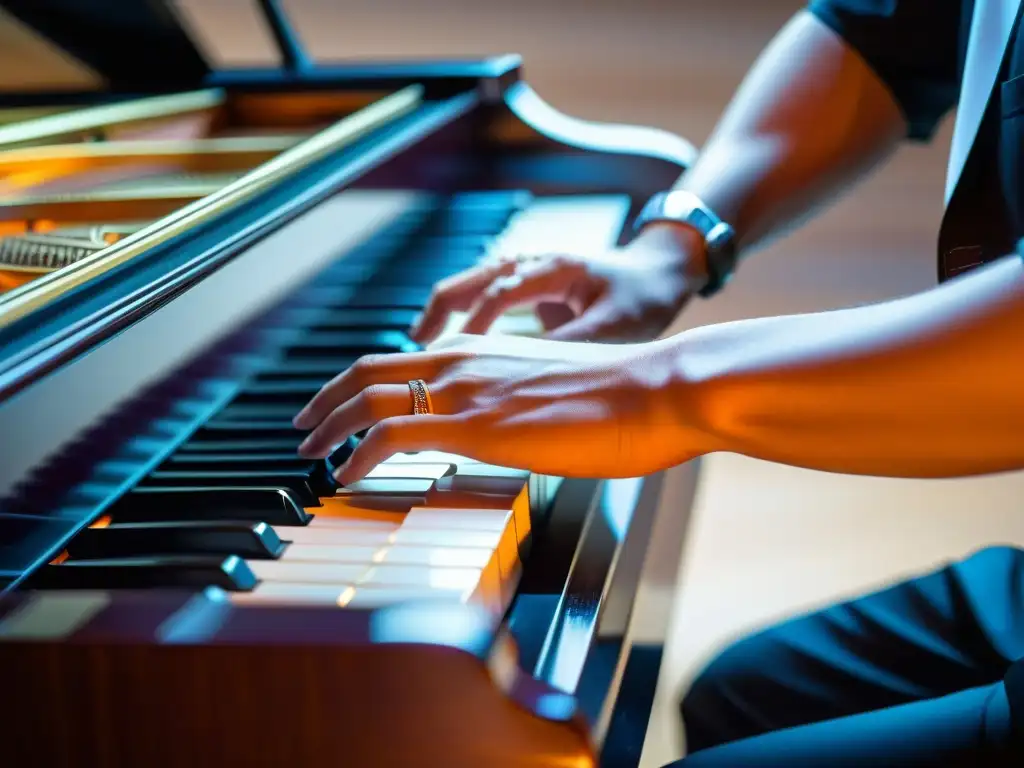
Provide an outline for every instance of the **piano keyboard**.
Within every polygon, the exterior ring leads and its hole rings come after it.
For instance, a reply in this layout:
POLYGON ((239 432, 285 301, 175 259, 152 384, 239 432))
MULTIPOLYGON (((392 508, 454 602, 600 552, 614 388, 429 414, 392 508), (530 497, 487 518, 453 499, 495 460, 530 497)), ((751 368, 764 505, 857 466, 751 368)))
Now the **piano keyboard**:
MULTIPOLYGON (((464 194, 414 207, 383 232, 331 264, 268 313, 248 337, 259 341, 237 353, 247 372, 207 417, 96 522, 72 538, 60 556, 34 573, 20 588, 30 590, 200 590, 216 586, 238 605, 329 605, 353 609, 438 600, 478 605, 498 619, 514 599, 533 528, 558 481, 437 452, 398 454, 351 487, 337 488, 325 462, 301 459, 295 451, 305 434, 293 428, 291 418, 325 382, 363 355, 398 353, 417 349, 406 332, 439 280, 476 264, 499 238, 504 247, 531 249, 550 239, 550 205, 586 246, 604 247, 616 236, 629 203, 616 197, 544 202, 517 191, 464 194)), ((132 468, 112 461, 107 471, 111 482, 132 468)), ((351 447, 341 445, 328 462, 341 462, 351 447)), ((511 320, 517 331, 527 330, 522 317, 511 320)))

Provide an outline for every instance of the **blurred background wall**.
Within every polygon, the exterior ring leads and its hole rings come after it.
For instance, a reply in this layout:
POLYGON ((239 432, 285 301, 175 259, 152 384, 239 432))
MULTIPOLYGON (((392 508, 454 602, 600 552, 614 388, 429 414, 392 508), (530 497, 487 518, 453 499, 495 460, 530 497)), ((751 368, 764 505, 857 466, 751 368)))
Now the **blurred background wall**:
MULTIPOLYGON (((696 504, 686 515, 688 473, 680 469, 669 473, 662 508, 665 526, 687 526, 684 551, 663 547, 652 552, 653 577, 647 585, 648 615, 672 611, 673 627, 643 765, 658 766, 681 754, 675 701, 701 664, 723 643, 766 622, 907 575, 992 542, 1024 543, 1024 479, 1019 475, 952 481, 902 481, 838 476, 786 468, 731 455, 714 455, 700 463, 696 504)), ((526 78, 547 101, 566 112, 586 118, 656 125, 702 144, 740 79, 773 34, 803 3, 791 0, 529 0, 286 0, 307 47, 318 58, 390 58, 459 56, 514 52, 524 55, 526 78)), ((698 302, 679 320, 679 327, 750 316, 818 310, 867 302, 927 288, 935 283, 935 245, 952 118, 930 146, 906 146, 894 160, 812 223, 754 256, 724 295, 712 302, 698 302)), ((255 23, 249 0, 178 0, 214 58, 226 63, 270 62, 272 45, 255 23)), ((5 49, 16 58, 20 49, 12 44, 5 49)))

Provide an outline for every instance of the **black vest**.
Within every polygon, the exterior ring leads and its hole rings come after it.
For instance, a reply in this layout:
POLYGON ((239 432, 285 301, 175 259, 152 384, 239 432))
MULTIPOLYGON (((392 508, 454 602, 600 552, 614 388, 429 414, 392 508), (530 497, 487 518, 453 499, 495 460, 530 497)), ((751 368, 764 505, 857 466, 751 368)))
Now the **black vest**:
MULTIPOLYGON (((990 97, 976 137, 943 217, 938 240, 938 275, 940 282, 1015 251, 1018 240, 1024 236, 1024 35, 1020 34, 1024 3, 1017 15, 1016 28, 1007 45, 1000 72, 990 97)), ((970 9, 965 11, 965 35, 969 29, 970 9)), ((961 57, 967 45, 961 45, 961 57)))

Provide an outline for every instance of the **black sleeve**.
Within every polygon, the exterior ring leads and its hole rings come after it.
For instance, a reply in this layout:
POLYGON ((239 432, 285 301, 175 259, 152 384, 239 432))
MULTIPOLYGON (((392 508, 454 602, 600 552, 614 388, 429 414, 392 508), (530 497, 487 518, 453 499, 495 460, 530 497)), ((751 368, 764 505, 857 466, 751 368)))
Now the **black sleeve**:
POLYGON ((960 62, 961 34, 966 32, 969 21, 963 0, 809 0, 809 11, 832 29, 862 56, 890 89, 909 123, 908 138, 919 141, 930 139, 940 121, 958 101, 960 89, 960 62))

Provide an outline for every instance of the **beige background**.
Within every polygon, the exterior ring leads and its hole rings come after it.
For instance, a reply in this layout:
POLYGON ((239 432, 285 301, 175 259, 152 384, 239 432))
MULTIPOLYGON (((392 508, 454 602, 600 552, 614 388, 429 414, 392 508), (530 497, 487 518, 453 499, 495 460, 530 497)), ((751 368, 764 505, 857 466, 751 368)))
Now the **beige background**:
MULTIPOLYGON (((767 621, 917 570, 991 542, 1024 542, 1024 516, 1018 511, 1024 483, 1020 475, 957 481, 924 482, 845 477, 797 470, 729 455, 715 455, 704 462, 684 552, 655 551, 657 579, 647 586, 656 603, 673 611, 673 630, 643 765, 657 766, 681 754, 674 701, 707 655, 739 633, 767 621), (678 586, 673 571, 682 558, 678 586)), ((519 0, 513 3, 461 0, 288 0, 310 51, 322 58, 446 56, 517 52, 525 57, 527 78, 544 98, 562 110, 582 117, 656 125, 702 143, 738 81, 774 32, 802 3, 789 0, 519 0)), ((951 119, 931 147, 906 147, 897 158, 827 213, 749 261, 725 295, 711 303, 701 303, 682 317, 681 326, 759 315, 821 309, 870 301, 930 287, 935 281, 935 235, 940 216, 951 119)), ((248 0, 181 0, 211 52, 222 62, 249 63, 270 60, 269 42, 253 22, 248 0)), ((685 522, 676 502, 684 483, 679 472, 670 473, 663 509, 668 524, 685 522)), ((18 59, 0 55, 0 70, 18 79, 18 59)), ((0 49, 25 51, 7 32, 0 49)))

